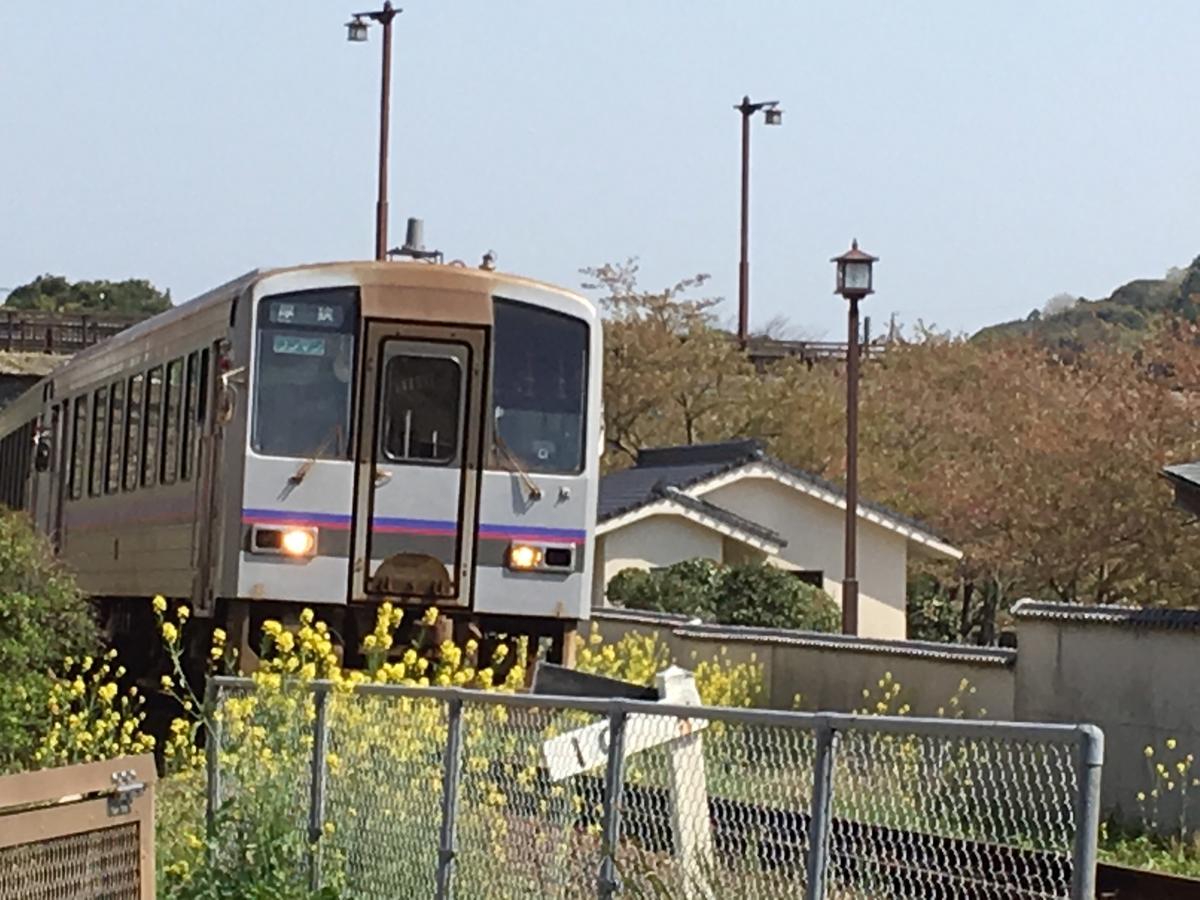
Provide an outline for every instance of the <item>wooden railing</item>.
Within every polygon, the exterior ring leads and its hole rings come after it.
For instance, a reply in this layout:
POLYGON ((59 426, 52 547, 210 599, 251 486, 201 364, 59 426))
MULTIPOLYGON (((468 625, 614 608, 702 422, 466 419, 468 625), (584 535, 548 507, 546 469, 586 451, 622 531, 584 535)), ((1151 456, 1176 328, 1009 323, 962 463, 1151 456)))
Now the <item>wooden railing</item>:
POLYGON ((11 310, 0 306, 0 350, 39 353, 72 354, 114 335, 144 319, 145 315, 111 313, 64 313, 29 310, 11 310))
MULTIPOLYGON (((795 356, 805 363, 845 361, 848 353, 848 343, 844 341, 828 341, 782 340, 750 337, 747 353, 753 361, 760 364, 795 356)), ((867 360, 878 359, 884 355, 888 345, 880 340, 869 344, 860 345, 861 357, 867 360)))

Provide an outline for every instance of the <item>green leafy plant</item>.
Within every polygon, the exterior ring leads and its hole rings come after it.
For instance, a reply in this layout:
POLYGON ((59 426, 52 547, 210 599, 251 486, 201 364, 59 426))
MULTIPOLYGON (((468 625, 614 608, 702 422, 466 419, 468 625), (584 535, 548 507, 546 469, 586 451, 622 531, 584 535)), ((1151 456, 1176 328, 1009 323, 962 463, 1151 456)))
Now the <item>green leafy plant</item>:
POLYGON ((34 752, 52 726, 58 714, 51 710, 50 697, 55 682, 54 673, 69 656, 73 661, 101 655, 98 634, 88 603, 78 591, 71 576, 55 561, 49 543, 35 531, 25 514, 0 512, 0 672, 4 673, 4 688, 0 692, 0 771, 11 771, 32 766, 34 752))
POLYGON ((693 559, 650 572, 628 568, 618 574, 608 583, 607 598, 628 608, 689 615, 720 624, 801 629, 816 631, 836 631, 840 621, 838 608, 831 598, 820 589, 801 581, 792 574, 764 563, 727 566, 705 559, 693 559))

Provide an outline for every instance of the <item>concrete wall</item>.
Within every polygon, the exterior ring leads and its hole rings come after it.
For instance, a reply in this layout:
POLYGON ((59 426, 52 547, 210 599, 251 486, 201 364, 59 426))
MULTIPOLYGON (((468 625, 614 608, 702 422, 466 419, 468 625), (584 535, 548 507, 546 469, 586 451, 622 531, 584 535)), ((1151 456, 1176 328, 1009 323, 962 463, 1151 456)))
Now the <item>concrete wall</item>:
MULTIPOLYGON (((1179 777, 1174 765, 1188 754, 1200 754, 1200 633, 1197 629, 1199 613, 1148 610, 1146 615, 1128 615, 1085 608, 1023 603, 1017 606, 1019 652, 1016 670, 1015 717, 1025 720, 1097 724, 1104 732, 1106 752, 1101 796, 1105 810, 1136 821, 1139 817, 1138 791, 1149 793, 1153 782, 1145 752, 1147 745, 1155 748, 1153 762, 1164 761, 1171 770, 1175 791, 1167 793, 1159 817, 1177 821, 1179 777), (1173 752, 1164 747, 1169 738, 1178 744, 1173 752)), ((1193 767, 1189 777, 1200 777, 1200 767, 1193 767)), ((1189 782, 1188 789, 1194 793, 1200 789, 1189 782)))
POLYGON ((912 715, 937 715, 940 707, 953 714, 949 702, 965 678, 974 692, 968 689, 964 697, 967 715, 1001 719, 1013 718, 1014 652, 1009 650, 857 638, 769 629, 755 629, 693 624, 640 613, 593 610, 593 620, 607 641, 616 641, 627 632, 656 633, 672 652, 673 661, 688 669, 723 652, 728 662, 752 662, 762 665, 766 690, 764 705, 784 709, 794 708, 850 712, 869 704, 862 692, 869 689, 873 699, 879 695, 878 683, 888 672, 901 689, 897 704, 908 703, 912 715))
MULTIPOLYGON (((803 494, 770 478, 744 478, 702 494, 704 499, 785 535, 788 542, 774 562, 785 568, 823 571, 825 589, 840 605, 842 580, 844 573, 844 512, 826 502, 803 494)), ((907 539, 903 536, 860 518, 858 526, 858 559, 860 591, 859 633, 867 637, 904 639, 906 632, 907 539)))

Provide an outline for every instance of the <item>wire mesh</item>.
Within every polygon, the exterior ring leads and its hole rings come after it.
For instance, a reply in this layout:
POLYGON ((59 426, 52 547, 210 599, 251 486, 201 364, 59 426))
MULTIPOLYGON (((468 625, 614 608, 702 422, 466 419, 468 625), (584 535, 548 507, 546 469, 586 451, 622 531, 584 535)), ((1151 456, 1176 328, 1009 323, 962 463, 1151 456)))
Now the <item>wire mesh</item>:
POLYGON ((604 810, 603 760, 576 777, 554 781, 544 762, 546 741, 581 727, 607 729, 607 718, 592 713, 554 707, 542 709, 508 708, 483 702, 467 702, 463 708, 464 739, 461 782, 457 808, 458 852, 455 876, 456 897, 523 897, 570 898, 594 895, 601 856, 601 828, 604 810))
POLYGON ((327 696, 323 793, 309 781, 317 719, 310 694, 254 705, 252 691, 225 693, 222 715, 241 723, 223 728, 220 764, 222 815, 236 827, 258 814, 296 832, 284 863, 306 876, 315 864, 318 882, 353 897, 438 896, 440 832, 448 812, 457 831, 451 895, 468 898, 608 896, 601 863, 611 855, 620 897, 774 897, 806 894, 809 861, 825 860, 824 896, 831 898, 1070 897, 1080 779, 1077 734, 1065 729, 788 714, 756 714, 700 707, 686 716, 624 701, 603 705, 552 697, 509 701, 482 693, 376 688, 366 693, 335 689, 327 696), (606 846, 606 779, 611 758, 620 758, 616 841, 606 846), (827 844, 821 857, 811 848, 817 784, 828 786, 827 844), (446 771, 451 702, 461 705, 461 751, 449 786, 446 771), (610 748, 610 710, 625 713, 621 748, 610 748), (324 797, 313 847, 307 842, 311 797, 324 797), (819 766, 819 747, 828 747, 829 769, 819 766))
POLYGON ((140 831, 137 822, 109 827, 0 849, 0 900, 138 900, 140 875, 140 831))
POLYGON ((274 855, 266 864, 276 871, 292 871, 299 884, 308 878, 310 859, 307 829, 311 789, 311 767, 315 714, 314 694, 303 686, 280 683, 267 692, 249 688, 225 687, 219 692, 217 713, 219 776, 214 822, 219 861, 230 860, 249 846, 269 847, 274 855), (261 839, 270 834, 271 841, 261 839))
POLYGON ((700 717, 683 718, 640 714, 631 716, 627 726, 631 746, 656 742, 669 735, 674 738, 631 756, 626 762, 617 863, 623 893, 632 897, 718 896, 773 897, 795 893, 804 887, 815 743, 811 731, 731 723, 700 717))
POLYGON ((833 816, 829 850, 831 883, 846 897, 1068 897, 1070 888, 1070 857, 1074 828, 1075 773, 1071 745, 979 737, 858 732, 851 729, 840 734, 834 771, 833 816))
POLYGON ((443 756, 447 732, 447 706, 441 699, 418 699, 335 692, 328 697, 325 810, 323 815, 320 862, 324 883, 342 888, 343 895, 369 900, 434 895, 443 776, 443 756))

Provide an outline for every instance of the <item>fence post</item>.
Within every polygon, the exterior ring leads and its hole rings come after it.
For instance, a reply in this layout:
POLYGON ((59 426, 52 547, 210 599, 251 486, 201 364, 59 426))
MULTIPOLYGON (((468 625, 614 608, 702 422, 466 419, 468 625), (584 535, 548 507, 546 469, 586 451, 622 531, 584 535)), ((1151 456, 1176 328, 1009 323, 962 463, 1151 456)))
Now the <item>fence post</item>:
POLYGON ((205 736, 206 778, 206 806, 205 811, 206 833, 210 840, 215 836, 216 826, 216 815, 219 809, 221 792, 219 755, 221 742, 221 723, 218 717, 218 704, 220 697, 220 691, 210 678, 206 692, 205 711, 208 726, 205 736))
POLYGON ((602 841, 602 855, 597 892, 600 900, 610 900, 619 887, 615 858, 620 836, 620 806, 624 775, 624 751, 627 713, 617 700, 609 713, 608 754, 605 777, 604 814, 602 841))
POLYGON ((309 839, 310 889, 315 892, 321 888, 322 882, 320 845, 324 827, 326 785, 327 717, 328 688, 319 684, 314 689, 315 716, 311 762, 309 825, 309 839))
POLYGON ((438 865, 436 876, 436 900, 448 900, 452 895, 452 883, 456 852, 456 830, 462 750, 462 724, 463 702, 458 696, 450 699, 448 706, 448 727, 444 758, 442 816, 439 844, 438 865))
POLYGON ((1076 749, 1077 791, 1075 816, 1076 828, 1074 839, 1071 892, 1072 900, 1091 900, 1095 898, 1098 832, 1099 828, 1101 779, 1104 753, 1104 738, 1102 730, 1092 725, 1082 725, 1080 729, 1080 739, 1076 749))
POLYGON ((836 750, 836 734, 826 717, 820 716, 817 721, 815 734, 816 742, 816 756, 814 766, 812 805, 808 834, 809 844, 806 870, 807 880, 805 895, 806 900, 822 900, 825 896, 825 886, 832 805, 834 761, 836 750))

